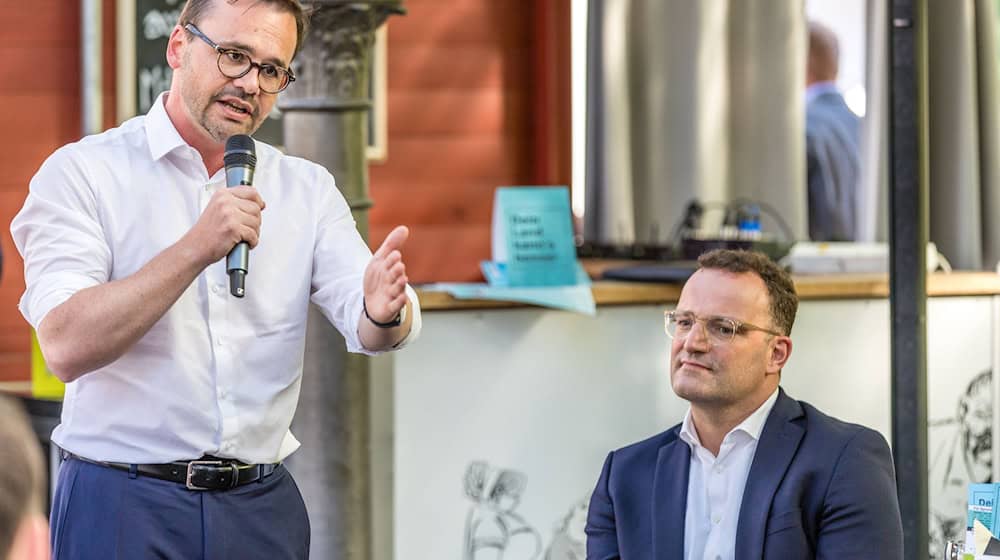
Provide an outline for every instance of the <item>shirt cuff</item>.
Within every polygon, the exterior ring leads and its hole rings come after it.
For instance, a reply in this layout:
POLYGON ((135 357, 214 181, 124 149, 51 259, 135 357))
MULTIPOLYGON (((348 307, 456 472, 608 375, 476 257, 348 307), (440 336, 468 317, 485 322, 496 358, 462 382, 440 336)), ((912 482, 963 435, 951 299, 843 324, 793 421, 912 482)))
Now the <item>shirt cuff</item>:
POLYGON ((422 328, 422 319, 420 306, 418 296, 411 286, 407 285, 405 288, 407 296, 411 304, 411 317, 410 329, 406 336, 399 342, 393 346, 394 350, 403 348, 413 341, 417 339, 422 328))
POLYGON ((352 341, 348 341, 348 351, 372 356, 400 349, 417 339, 422 328, 422 319, 418 296, 411 286, 407 285, 404 290, 411 304, 410 312, 412 317, 410 321, 410 330, 404 338, 393 346, 382 350, 372 350, 365 347, 360 339, 359 331, 362 318, 362 309, 363 299, 359 298, 356 305, 356 312, 352 314, 354 325, 354 336, 355 344, 351 344, 352 341))

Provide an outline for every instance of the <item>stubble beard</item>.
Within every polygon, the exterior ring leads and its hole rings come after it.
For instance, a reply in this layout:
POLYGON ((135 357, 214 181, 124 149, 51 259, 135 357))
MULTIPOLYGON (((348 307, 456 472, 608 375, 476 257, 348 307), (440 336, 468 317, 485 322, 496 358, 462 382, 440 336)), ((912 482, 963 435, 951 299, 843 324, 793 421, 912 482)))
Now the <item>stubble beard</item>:
POLYGON ((694 358, 699 362, 709 366, 712 370, 694 373, 680 371, 682 367, 679 358, 671 361, 671 387, 677 396, 690 402, 712 402, 718 398, 718 392, 716 364, 712 363, 704 355, 694 358), (677 376, 682 376, 679 380, 677 376))
POLYGON ((258 104, 246 99, 237 88, 225 87, 207 96, 202 94, 195 89, 196 76, 187 76, 186 86, 182 87, 182 96, 189 112, 202 130, 217 143, 225 143, 229 137, 235 134, 243 134, 252 135, 259 127, 262 120, 260 114, 260 108, 258 104), (220 98, 226 96, 240 98, 254 106, 254 110, 246 124, 230 121, 221 116, 214 116, 210 114, 220 98))
POLYGON ((751 373, 740 368, 751 367, 747 364, 722 363, 703 355, 692 357, 699 362, 708 366, 711 370, 695 373, 682 373, 678 371, 682 366, 678 363, 672 363, 671 378, 671 385, 674 392, 678 397, 705 408, 718 409, 725 409, 738 404, 746 399, 753 391, 752 387, 744 386, 741 381, 752 377, 751 373), (686 377, 678 384, 673 383, 677 374, 686 377))
POLYGON ((240 134, 252 135, 260 126, 259 108, 255 108, 248 121, 244 124, 227 120, 221 117, 211 117, 210 113, 217 103, 219 98, 224 96, 241 97, 238 93, 232 92, 227 93, 224 89, 211 96, 202 106, 199 116, 199 124, 216 142, 224 143, 231 135, 240 134))

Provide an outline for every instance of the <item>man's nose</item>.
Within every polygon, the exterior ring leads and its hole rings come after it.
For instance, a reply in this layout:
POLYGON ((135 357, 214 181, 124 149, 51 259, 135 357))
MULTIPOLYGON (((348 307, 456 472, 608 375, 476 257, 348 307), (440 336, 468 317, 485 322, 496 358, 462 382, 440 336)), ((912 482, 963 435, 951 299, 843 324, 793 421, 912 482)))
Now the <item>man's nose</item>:
POLYGON ((683 346, 685 350, 699 352, 704 352, 708 350, 711 345, 707 335, 707 332, 702 322, 696 321, 684 339, 683 346))
POLYGON ((246 74, 239 78, 234 79, 234 84, 239 87, 248 94, 255 95, 259 92, 259 70, 255 65, 246 74))

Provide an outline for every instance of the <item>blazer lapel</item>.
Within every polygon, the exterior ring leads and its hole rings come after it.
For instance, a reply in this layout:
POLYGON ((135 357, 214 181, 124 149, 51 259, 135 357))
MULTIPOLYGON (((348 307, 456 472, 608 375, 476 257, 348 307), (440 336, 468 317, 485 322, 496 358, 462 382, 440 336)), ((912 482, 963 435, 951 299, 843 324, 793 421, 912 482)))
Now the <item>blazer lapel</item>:
POLYGON ((793 420, 804 415, 798 402, 786 396, 783 390, 779 389, 779 395, 762 431, 747 479, 738 521, 735 550, 737 560, 762 558, 766 524, 775 492, 783 479, 804 434, 805 429, 793 420))
POLYGON ((685 518, 690 460, 690 447, 684 442, 678 439, 674 432, 674 439, 659 449, 653 484, 652 509, 652 558, 683 558, 684 547, 685 518))

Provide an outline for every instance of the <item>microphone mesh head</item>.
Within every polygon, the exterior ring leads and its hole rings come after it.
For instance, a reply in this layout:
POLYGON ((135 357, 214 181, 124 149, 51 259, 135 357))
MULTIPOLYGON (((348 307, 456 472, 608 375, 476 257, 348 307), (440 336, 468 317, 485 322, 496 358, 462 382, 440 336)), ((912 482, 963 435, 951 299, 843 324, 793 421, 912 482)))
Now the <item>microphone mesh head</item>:
POLYGON ((256 163, 254 140, 249 136, 240 134, 231 136, 226 143, 226 148, 224 156, 224 164, 226 167, 235 166, 246 166, 253 167, 256 163))

